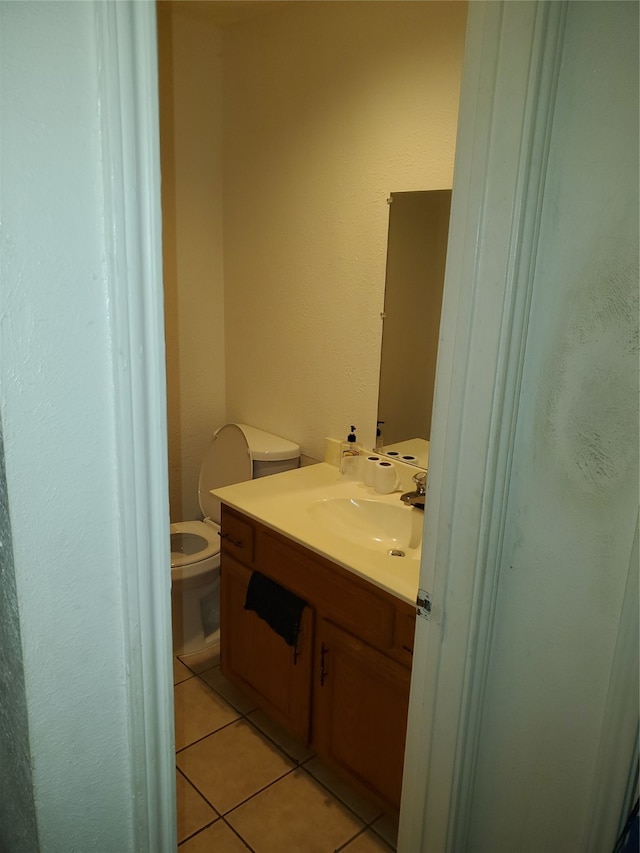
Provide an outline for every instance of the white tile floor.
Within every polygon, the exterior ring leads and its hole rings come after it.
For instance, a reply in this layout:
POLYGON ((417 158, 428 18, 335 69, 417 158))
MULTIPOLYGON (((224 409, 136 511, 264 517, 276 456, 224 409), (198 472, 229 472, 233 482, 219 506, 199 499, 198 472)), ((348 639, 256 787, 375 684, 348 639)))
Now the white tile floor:
POLYGON ((331 772, 305 747, 277 728, 221 675, 217 657, 206 653, 174 660, 174 685, 176 728, 177 801, 179 853, 301 853, 389 853, 396 848, 397 824, 331 772))

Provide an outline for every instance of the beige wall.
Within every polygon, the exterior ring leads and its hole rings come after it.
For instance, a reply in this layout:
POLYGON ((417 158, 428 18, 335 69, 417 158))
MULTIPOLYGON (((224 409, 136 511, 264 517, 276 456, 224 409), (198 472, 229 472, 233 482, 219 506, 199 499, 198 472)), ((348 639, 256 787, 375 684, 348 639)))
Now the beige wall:
POLYGON ((262 18, 225 31, 225 195, 224 199, 227 414, 230 420, 243 420, 300 442, 304 453, 321 459, 325 435, 344 438, 351 423, 357 425, 359 439, 374 446, 388 215, 386 199, 391 191, 451 187, 466 12, 466 4, 423 2, 307 2, 294 4, 271 18, 262 18))
POLYGON ((222 33, 209 21, 182 13, 172 15, 172 3, 158 3, 163 231, 170 491, 171 518, 175 521, 200 517, 196 490, 200 464, 215 428, 225 421, 224 324, 222 261, 222 104, 222 33))
MULTIPOLYGON (((205 19, 203 3, 173 11, 173 48, 161 50, 161 110, 166 110, 167 91, 173 91, 174 131, 163 118, 163 144, 174 139, 176 176, 171 175, 172 152, 163 150, 163 207, 168 205, 175 185, 175 222, 165 208, 165 235, 173 228, 176 258, 172 269, 172 245, 165 245, 171 497, 172 519, 197 517, 197 469, 213 428, 226 421, 243 421, 299 442, 304 455, 322 459, 325 436, 343 437, 353 422, 362 441, 374 445, 388 219, 387 198, 390 192, 451 187, 466 11, 464 2, 358 2, 300 2, 220 30, 205 19), (220 44, 224 54, 224 142, 221 150, 218 98, 221 90, 220 44), (220 242, 224 232, 224 300, 221 285, 220 242), (219 169, 224 171, 224 193, 221 197, 219 169), (225 355, 221 353, 223 304, 225 355), (222 230, 219 204, 224 208, 222 230)), ((174 4, 160 3, 160 31, 166 28, 164 7, 174 4)))

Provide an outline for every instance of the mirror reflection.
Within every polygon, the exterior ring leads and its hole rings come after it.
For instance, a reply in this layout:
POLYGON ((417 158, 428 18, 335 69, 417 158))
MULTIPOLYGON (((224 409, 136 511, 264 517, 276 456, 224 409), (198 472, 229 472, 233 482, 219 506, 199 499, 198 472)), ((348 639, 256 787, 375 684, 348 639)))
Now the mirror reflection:
POLYGON ((377 451, 399 457, 427 469, 437 351, 445 268, 451 198, 451 189, 427 191, 392 192, 389 199, 389 221, 380 377, 379 382, 377 451))

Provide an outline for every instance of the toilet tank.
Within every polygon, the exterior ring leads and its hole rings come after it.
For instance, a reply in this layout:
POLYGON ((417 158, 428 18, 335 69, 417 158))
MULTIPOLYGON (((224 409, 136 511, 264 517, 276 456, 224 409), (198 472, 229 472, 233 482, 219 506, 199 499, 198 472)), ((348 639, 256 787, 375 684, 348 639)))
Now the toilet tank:
POLYGON ((245 424, 237 424, 244 434, 250 451, 252 460, 253 479, 293 469, 299 467, 300 455, 300 445, 286 439, 245 424))

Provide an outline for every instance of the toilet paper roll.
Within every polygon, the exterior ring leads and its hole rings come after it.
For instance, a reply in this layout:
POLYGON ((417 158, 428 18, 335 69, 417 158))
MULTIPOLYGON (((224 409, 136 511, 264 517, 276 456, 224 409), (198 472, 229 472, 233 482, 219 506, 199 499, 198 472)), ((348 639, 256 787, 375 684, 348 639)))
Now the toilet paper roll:
POLYGON ((392 462, 381 460, 375 463, 374 478, 374 487, 377 493, 388 494, 394 491, 398 486, 398 480, 395 468, 392 462))
POLYGON ((416 456, 409 454, 405 454, 400 457, 400 461, 410 464, 417 465, 418 460, 416 456))
POLYGON ((362 479, 366 486, 374 486, 374 476, 376 463, 381 460, 379 456, 372 455, 363 458, 363 464, 362 479))

